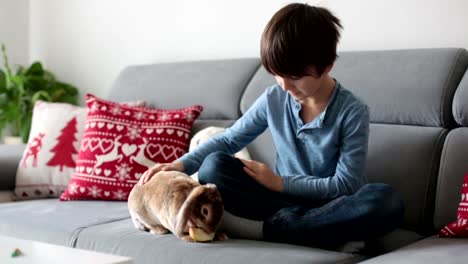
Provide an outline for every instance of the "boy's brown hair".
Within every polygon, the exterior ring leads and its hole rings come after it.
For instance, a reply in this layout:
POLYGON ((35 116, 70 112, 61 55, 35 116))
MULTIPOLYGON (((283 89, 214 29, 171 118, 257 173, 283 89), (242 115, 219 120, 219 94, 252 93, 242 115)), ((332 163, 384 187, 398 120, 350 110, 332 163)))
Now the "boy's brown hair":
POLYGON ((269 73, 280 76, 298 78, 311 74, 311 69, 321 76, 327 66, 332 65, 337 57, 336 50, 338 41, 340 37, 339 28, 342 28, 340 20, 325 8, 310 6, 306 4, 294 3, 286 6, 276 12, 268 23, 262 35, 261 42, 261 60, 263 65, 269 73))

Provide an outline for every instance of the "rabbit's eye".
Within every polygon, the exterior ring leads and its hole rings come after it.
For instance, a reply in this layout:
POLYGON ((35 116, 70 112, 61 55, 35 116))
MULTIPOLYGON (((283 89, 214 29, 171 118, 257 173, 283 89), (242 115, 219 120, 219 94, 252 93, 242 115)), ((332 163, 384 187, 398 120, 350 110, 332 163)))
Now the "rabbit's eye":
POLYGON ((205 216, 208 215, 208 211, 205 207, 204 209, 203 207, 202 212, 205 216))

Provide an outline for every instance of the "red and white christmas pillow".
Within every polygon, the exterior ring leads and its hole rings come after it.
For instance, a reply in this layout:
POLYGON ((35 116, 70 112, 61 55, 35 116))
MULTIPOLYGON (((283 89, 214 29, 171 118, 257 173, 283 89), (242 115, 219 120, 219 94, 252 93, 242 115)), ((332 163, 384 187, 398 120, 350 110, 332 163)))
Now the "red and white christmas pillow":
POLYGON ((457 220, 449 224, 440 230, 439 237, 468 237, 468 172, 464 178, 464 183, 462 184, 461 199, 458 209, 457 214, 457 220))
POLYGON ((86 108, 79 107, 64 103, 50 103, 37 101, 34 107, 32 123, 28 142, 17 170, 15 191, 15 200, 33 199, 51 197, 58 197, 66 188, 75 169, 75 163, 81 142, 86 115, 86 108))
POLYGON ((180 109, 169 110, 149 108, 136 108, 100 99, 88 93, 86 97, 86 103, 88 110, 83 138, 74 174, 66 191, 60 196, 60 200, 127 200, 128 194, 144 172, 156 163, 164 163, 171 162, 185 154, 189 146, 191 129, 195 120, 200 114, 203 108, 198 105, 180 109))
MULTIPOLYGON (((17 170, 15 192, 15 200, 21 200, 58 197, 66 189, 71 178, 75 170, 75 164, 81 144, 82 136, 84 129, 87 109, 84 107, 80 107, 65 103, 53 103, 37 101, 33 110, 33 116, 30 133, 27 145, 17 170)), ((132 102, 126 102, 125 104, 137 107, 144 107, 147 103, 142 100, 132 102)))

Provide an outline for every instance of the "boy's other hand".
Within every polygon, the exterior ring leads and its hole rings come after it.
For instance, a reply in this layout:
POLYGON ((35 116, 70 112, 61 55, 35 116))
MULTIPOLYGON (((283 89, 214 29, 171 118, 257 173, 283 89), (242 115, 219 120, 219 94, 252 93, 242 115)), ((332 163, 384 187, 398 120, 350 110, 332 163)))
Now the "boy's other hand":
POLYGON ((172 163, 158 163, 156 164, 151 168, 144 172, 142 176, 139 180, 138 185, 142 185, 149 181, 153 175, 160 171, 178 171, 183 172, 184 170, 184 164, 181 162, 174 162, 172 163))
POLYGON ((251 160, 239 159, 245 165, 244 170, 246 173, 256 180, 256 181, 272 191, 281 192, 283 191, 283 181, 281 177, 273 172, 266 164, 259 162, 251 160))

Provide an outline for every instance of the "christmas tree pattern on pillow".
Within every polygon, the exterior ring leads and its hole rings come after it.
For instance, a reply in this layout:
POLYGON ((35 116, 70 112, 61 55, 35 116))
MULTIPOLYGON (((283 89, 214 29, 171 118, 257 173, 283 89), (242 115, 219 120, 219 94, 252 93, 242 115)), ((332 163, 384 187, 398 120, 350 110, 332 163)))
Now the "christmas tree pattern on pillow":
POLYGON ((47 163, 48 166, 55 167, 53 166, 59 167, 59 171, 63 171, 64 167, 75 169, 75 160, 74 155, 78 155, 78 151, 74 144, 78 139, 74 136, 77 131, 77 122, 76 118, 72 118, 65 126, 61 131, 61 134, 56 138, 57 142, 55 146, 49 151, 53 153, 52 157, 47 163))
POLYGON ((37 101, 34 108, 31 130, 28 142, 17 170, 15 192, 16 200, 32 199, 52 197, 58 197, 66 188, 75 169, 75 162, 81 142, 81 138, 83 133, 87 109, 63 103, 52 103, 37 101))

